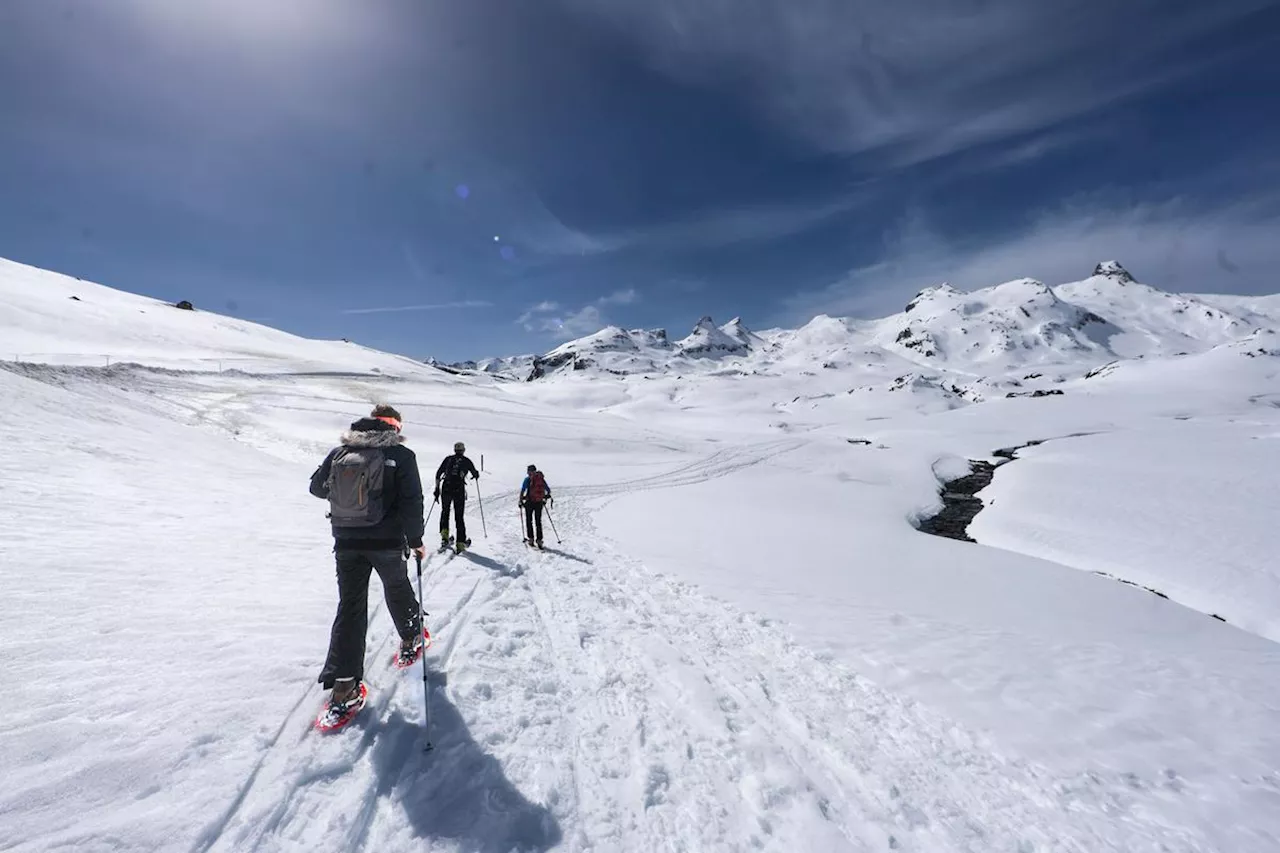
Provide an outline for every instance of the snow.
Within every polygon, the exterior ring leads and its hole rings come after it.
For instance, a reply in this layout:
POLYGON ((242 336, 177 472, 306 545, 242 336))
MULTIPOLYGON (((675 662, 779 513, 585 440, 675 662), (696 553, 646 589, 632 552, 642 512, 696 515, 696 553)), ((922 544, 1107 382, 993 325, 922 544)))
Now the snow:
POLYGON ((261 325, 199 310, 185 311, 167 303, 0 259, 0 300, 4 333, 0 343, 0 359, 54 364, 96 366, 129 361, 187 370, 302 371, 389 372, 425 376, 438 373, 409 359, 341 341, 320 341, 305 339, 261 325))
POLYGON ((533 382, 500 382, 502 359, 456 374, 342 342, 313 341, 4 262, 0 275, 0 399, 0 479, 0 652, 21 695, 0 724, 6 771, 0 814, 6 850, 739 851, 1271 851, 1280 848, 1280 608, 1274 476, 1280 456, 1280 334, 1266 322, 1268 298, 1171 296, 1107 270, 1066 290, 1023 279, 968 294, 938 287, 901 315, 870 322, 820 316, 800 329, 751 332, 741 322, 700 324, 698 340, 735 342, 693 357, 655 331, 611 329, 563 348, 584 367, 555 369, 533 382), (476 549, 469 556, 433 555, 424 564, 434 751, 425 754, 421 678, 390 666, 396 637, 373 583, 367 665, 370 703, 350 729, 325 738, 309 728, 324 696, 317 683, 336 597, 324 505, 306 494, 305 480, 348 422, 384 399, 403 411, 407 441, 427 473, 459 438, 486 470, 467 515, 476 549), (997 469, 966 543, 924 535, 912 524, 939 508, 942 482, 1033 440, 997 469), (557 497, 546 553, 521 545, 515 492, 530 461, 544 469, 557 497), (894 340, 908 326, 946 345, 929 357, 894 340), (1139 360, 1116 349, 1115 334, 1147 338, 1139 360), (1207 305, 1230 319, 1164 309, 1179 300, 1207 305), (954 345, 965 334, 983 340, 980 357, 954 345), (1072 330, 1086 312, 1105 320, 1072 330))
POLYGON ((676 348, 681 354, 689 356, 712 356, 720 354, 745 352, 749 347, 749 331, 742 326, 740 319, 725 328, 717 327, 710 316, 704 316, 688 336, 677 343, 676 348))
POLYGON ((1043 557, 1090 571, 1104 572, 1150 587, 1202 612, 1219 614, 1232 624, 1280 643, 1280 567, 1270 555, 1280 553, 1280 528, 1263 520, 1280 517, 1280 492, 1275 488, 1273 467, 1280 438, 1269 421, 1201 419, 1165 423, 1136 433, 1115 433, 1076 437, 1028 449, 982 495, 1000 510, 978 516, 970 532, 986 544, 1043 557), (1072 517, 1069 527, 1060 519, 1072 517))

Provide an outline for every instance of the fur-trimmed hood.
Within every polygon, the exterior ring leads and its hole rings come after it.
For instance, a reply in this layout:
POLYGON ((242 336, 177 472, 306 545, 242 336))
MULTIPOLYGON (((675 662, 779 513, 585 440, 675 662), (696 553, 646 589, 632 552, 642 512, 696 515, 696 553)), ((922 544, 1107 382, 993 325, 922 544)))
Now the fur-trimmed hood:
POLYGON ((342 445, 350 447, 392 447, 404 443, 404 437, 398 433, 389 425, 382 421, 371 418, 365 418, 351 424, 350 429, 344 432, 340 438, 342 445))

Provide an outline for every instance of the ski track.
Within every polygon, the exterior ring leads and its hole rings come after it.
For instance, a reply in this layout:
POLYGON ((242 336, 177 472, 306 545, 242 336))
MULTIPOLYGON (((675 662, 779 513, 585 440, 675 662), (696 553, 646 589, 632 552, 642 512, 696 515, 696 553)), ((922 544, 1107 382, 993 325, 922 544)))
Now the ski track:
POLYGON ((1176 776, 1143 781, 1091 774, 1064 779, 1020 758, 1003 755, 987 740, 800 647, 769 622, 700 595, 695 588, 657 575, 596 538, 582 496, 606 501, 618 492, 693 484, 759 463, 795 447, 788 441, 724 449, 664 475, 598 487, 567 489, 556 514, 562 536, 595 543, 585 558, 568 550, 537 552, 511 538, 494 537, 494 557, 474 552, 430 558, 424 586, 435 644, 429 652, 433 697, 462 718, 459 730, 437 730, 437 749, 423 757, 419 677, 390 666, 394 632, 376 612, 368 662, 371 702, 350 729, 326 738, 311 731, 314 689, 297 702, 224 815, 202 834, 195 851, 308 849, 332 846, 354 851, 387 849, 623 851, 801 850, 1006 851, 1188 851, 1214 848, 1201 833, 1162 821, 1189 792, 1176 776), (459 784, 477 795, 448 817, 421 801, 459 784))
MULTIPOLYGON (((372 633, 366 647, 366 683, 370 684, 370 702, 348 729, 331 735, 321 735, 312 728, 325 694, 315 685, 310 685, 282 722, 274 737, 264 745, 264 755, 250 773, 226 812, 200 835, 193 849, 199 853, 223 849, 259 849, 265 837, 288 824, 296 795, 318 782, 333 780, 354 766, 370 746, 377 727, 369 721, 381 717, 395 696, 404 677, 410 677, 410 671, 397 671, 391 662, 399 636, 382 614, 386 609, 380 596, 370 607, 369 625, 372 633), (277 785, 285 790, 263 818, 261 800, 270 799, 277 785), (312 752, 297 752, 300 745, 319 740, 312 752), (351 733, 364 729, 354 747, 349 747, 351 733), (293 732, 293 739, 281 744, 284 733, 293 732), (256 811, 259 815, 247 819, 243 816, 256 811)), ((433 636, 433 650, 437 636, 458 617, 479 587, 479 579, 440 617, 430 616, 426 619, 433 636)), ((453 555, 445 555, 432 566, 424 566, 424 592, 450 562, 453 555)), ((451 636, 433 657, 446 663, 455 639, 451 636)))
POLYGON ((732 474, 802 447, 805 443, 792 440, 776 440, 749 445, 722 448, 709 455, 667 472, 640 478, 599 485, 563 487, 556 493, 576 498, 607 497, 651 490, 693 485, 732 474))
MULTIPOLYGON (((574 772, 588 796, 583 841, 565 849, 812 850, 1191 850, 1211 848, 1205 839, 1144 819, 1145 806, 1130 779, 1058 779, 1029 763, 1003 756, 989 744, 910 701, 890 695, 797 646, 769 624, 702 597, 690 586, 665 580, 614 553, 601 571, 552 557, 541 557, 525 576, 571 693, 564 697, 565 713, 575 724, 574 772), (808 829, 816 813, 824 818, 825 833, 808 829)), ((1150 781, 1145 790, 1160 800, 1179 797, 1176 779, 1150 781)), ((565 527, 583 536, 590 521, 581 511, 563 514, 565 527)))

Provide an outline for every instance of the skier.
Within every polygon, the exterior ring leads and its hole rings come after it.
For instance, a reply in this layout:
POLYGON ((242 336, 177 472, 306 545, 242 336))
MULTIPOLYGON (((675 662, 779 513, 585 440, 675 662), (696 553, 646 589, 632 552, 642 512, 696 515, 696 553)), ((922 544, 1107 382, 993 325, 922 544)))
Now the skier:
POLYGON ((467 537, 464 515, 466 498, 465 477, 469 472, 476 481, 481 477, 474 464, 465 454, 465 446, 461 441, 454 444, 454 454, 445 458, 436 472, 434 496, 441 504, 440 529, 442 551, 450 545, 449 526, 449 517, 451 506, 454 512, 456 533, 455 545, 458 553, 462 553, 471 543, 467 537))
POLYGON ((367 691, 362 682, 367 628, 367 597, 371 571, 378 571, 386 603, 401 640, 400 659, 412 664, 423 648, 423 628, 419 605, 408 576, 406 561, 409 550, 420 557, 425 556, 422 484, 415 454, 403 444, 401 414, 389 405, 377 405, 369 417, 356 420, 310 478, 310 493, 329 502, 339 595, 339 601, 326 661, 318 679, 331 692, 326 713, 333 726, 342 724, 362 707, 367 691))
POLYGON ((542 515, 544 504, 554 504, 550 488, 542 472, 538 470, 536 465, 530 464, 527 469, 527 475, 521 486, 519 504, 523 509, 525 517, 527 536, 526 542, 539 548, 543 548, 543 534, 542 515))

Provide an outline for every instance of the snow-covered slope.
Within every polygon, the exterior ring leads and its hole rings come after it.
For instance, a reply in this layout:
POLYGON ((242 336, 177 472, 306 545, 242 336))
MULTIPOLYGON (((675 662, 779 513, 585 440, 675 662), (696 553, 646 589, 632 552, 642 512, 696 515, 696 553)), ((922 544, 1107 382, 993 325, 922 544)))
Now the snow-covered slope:
POLYGON ((882 321, 872 340, 887 349, 906 351, 921 360, 962 370, 1033 366, 1037 364, 1090 361, 1100 358, 1107 322, 1094 313, 1059 298, 1053 290, 1033 279, 1022 279, 965 294, 945 285, 921 291, 908 305, 903 314, 882 321))
POLYGON ((1170 294, 1138 282, 1115 261, 1099 264, 1093 276, 1082 281, 1058 286, 1053 290, 1060 298, 1111 321, 1114 329, 1104 342, 1109 350, 1119 357, 1166 356, 1181 352, 1198 352, 1243 337, 1257 328, 1256 323, 1192 296, 1170 294))
MULTIPOLYGON (((520 383, 451 374, 406 360, 186 312, 90 286, 70 301, 59 278, 23 270, 0 302, 0 339, 54 355, 0 363, 0 573, 0 653, 15 692, 0 729, 6 784, 0 794, 1 846, 11 850, 746 851, 1148 851, 1272 853, 1280 840, 1280 621, 1276 471, 1280 458, 1280 333, 1268 327, 1179 356, 1118 359, 1108 342, 1024 328, 1034 345, 949 367, 881 337, 919 309, 875 323, 820 317, 798 330, 718 330, 748 351, 690 356, 654 334, 613 329, 572 351, 596 363, 520 383), (372 699, 351 730, 324 739, 310 729, 336 595, 324 505, 306 494, 305 479, 348 422, 384 399, 398 406, 424 473, 461 438, 486 472, 466 511, 475 551, 467 557, 432 556, 423 568, 434 751, 425 754, 422 679, 391 667, 395 633, 373 581, 366 669, 372 699), (912 522, 940 506, 941 481, 1028 440, 1044 440, 998 470, 971 530, 980 545, 923 535, 912 522), (528 462, 544 469, 556 495, 546 553, 522 544, 515 493, 528 462), (185 346, 214 361, 255 353, 256 370, 172 369, 185 346), (65 357, 102 347, 129 363, 106 367, 65 357)), ((991 345, 1029 303, 1065 322, 1080 306, 1026 284, 983 295, 962 318, 991 345)))
POLYGON ((60 364, 95 366, 131 361, 188 370, 337 370, 361 372, 381 371, 427 375, 433 372, 409 359, 342 341, 321 341, 302 338, 266 326, 199 310, 183 310, 164 302, 0 259, 0 359, 60 364))

